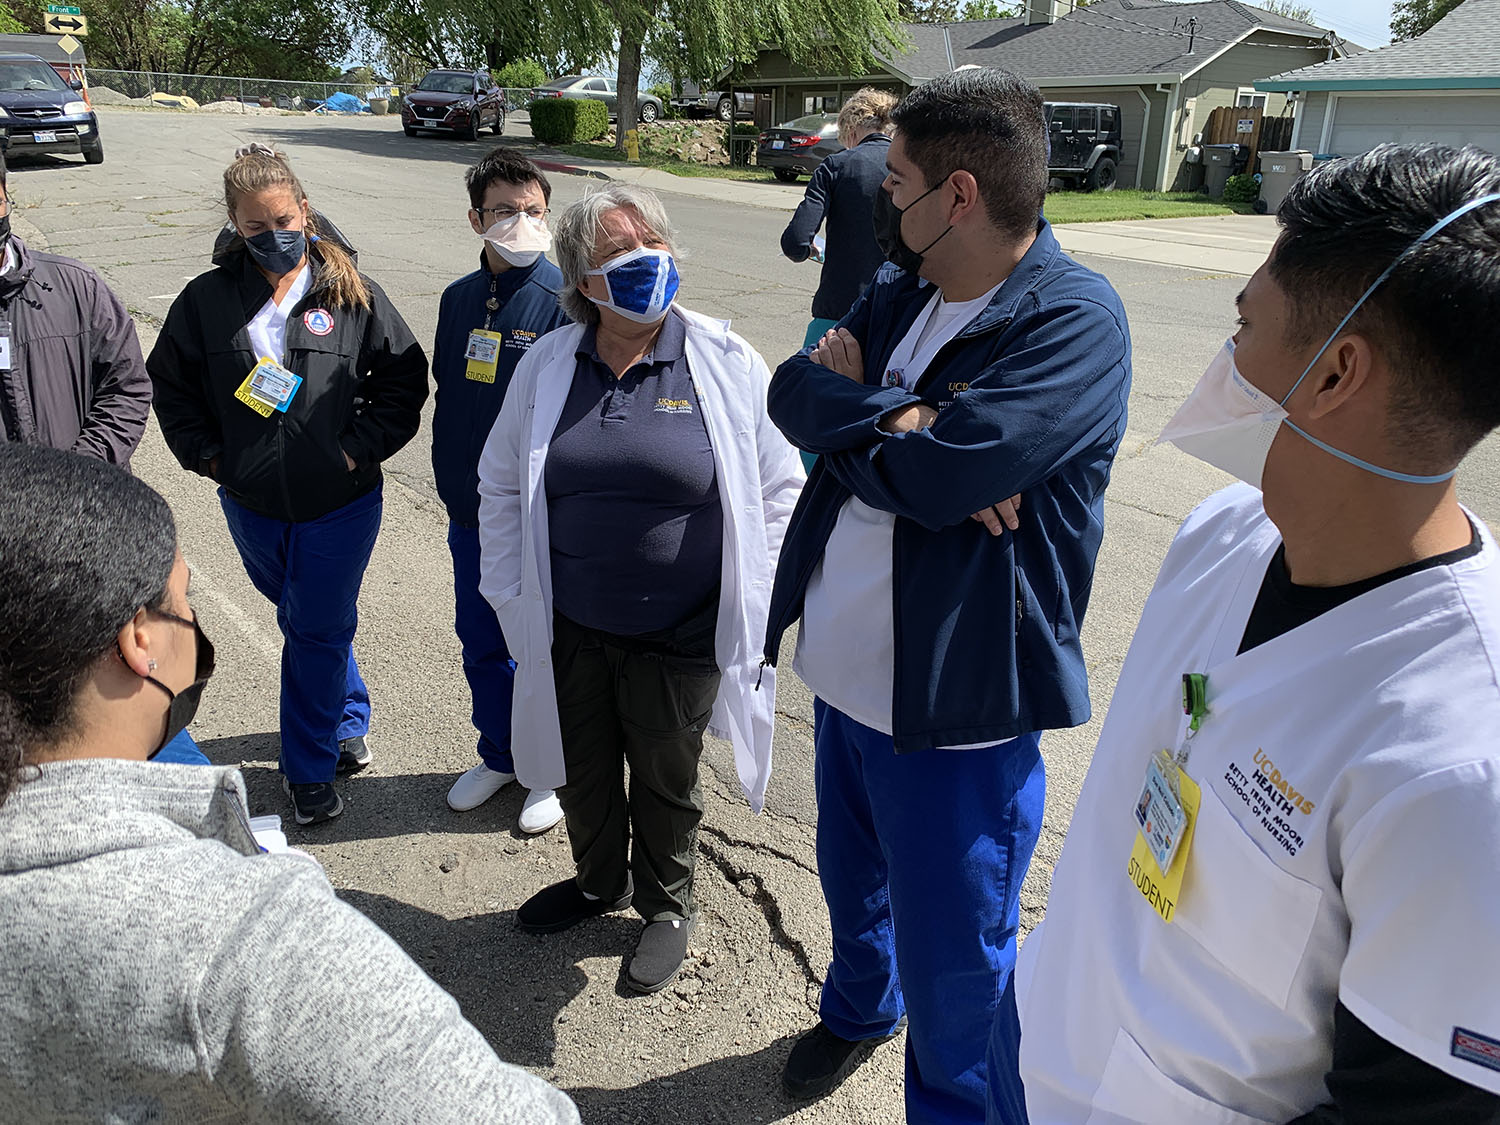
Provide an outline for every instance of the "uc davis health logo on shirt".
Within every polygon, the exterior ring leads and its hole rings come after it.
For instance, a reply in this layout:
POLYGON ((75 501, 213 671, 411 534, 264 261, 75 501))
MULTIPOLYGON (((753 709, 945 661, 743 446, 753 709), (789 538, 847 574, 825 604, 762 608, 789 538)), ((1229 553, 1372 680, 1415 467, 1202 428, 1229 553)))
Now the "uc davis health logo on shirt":
POLYGON ((1296 856, 1305 842, 1302 833, 1306 828, 1294 814, 1311 815, 1316 806, 1283 775, 1263 749, 1257 748, 1254 753, 1254 769, 1245 772, 1235 761, 1229 764, 1223 776, 1223 782, 1244 804, 1264 832, 1290 856, 1296 856))
POLYGON ((654 411, 658 413, 679 414, 692 414, 692 405, 689 399, 674 399, 659 397, 656 401, 654 411))
POLYGON ((529 349, 538 337, 536 332, 517 328, 512 330, 505 339, 503 347, 525 351, 529 349))

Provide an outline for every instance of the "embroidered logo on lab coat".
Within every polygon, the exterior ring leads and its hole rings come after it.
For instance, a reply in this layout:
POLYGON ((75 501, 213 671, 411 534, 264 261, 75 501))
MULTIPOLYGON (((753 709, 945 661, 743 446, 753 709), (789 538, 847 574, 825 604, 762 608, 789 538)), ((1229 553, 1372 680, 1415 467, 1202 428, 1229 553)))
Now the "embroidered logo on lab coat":
POLYGON ((1230 791, 1241 800, 1265 833, 1290 856, 1296 856, 1305 842, 1302 833, 1301 817, 1311 815, 1316 806, 1283 775, 1263 749, 1257 748, 1253 756, 1253 766, 1248 771, 1231 761, 1222 778, 1230 791))

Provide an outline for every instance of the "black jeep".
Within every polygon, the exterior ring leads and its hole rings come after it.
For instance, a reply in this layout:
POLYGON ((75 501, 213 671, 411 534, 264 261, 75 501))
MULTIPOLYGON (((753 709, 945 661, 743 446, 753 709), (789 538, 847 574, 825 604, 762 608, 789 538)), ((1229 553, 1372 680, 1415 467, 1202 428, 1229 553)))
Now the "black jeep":
POLYGON ((1121 155, 1120 107, 1112 104, 1048 102, 1043 107, 1049 130, 1050 153, 1048 167, 1049 178, 1089 190, 1109 191, 1115 188, 1121 155))

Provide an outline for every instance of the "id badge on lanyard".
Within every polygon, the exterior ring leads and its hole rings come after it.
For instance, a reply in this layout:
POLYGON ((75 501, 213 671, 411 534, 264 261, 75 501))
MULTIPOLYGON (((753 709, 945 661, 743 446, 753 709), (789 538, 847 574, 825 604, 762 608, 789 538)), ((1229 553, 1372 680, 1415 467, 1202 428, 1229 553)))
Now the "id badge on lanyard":
POLYGON ((501 333, 485 329, 476 329, 471 331, 465 352, 466 366, 465 376, 467 380, 490 384, 495 384, 498 360, 502 339, 501 333))
POLYGON ((237 390, 234 397, 265 418, 269 418, 275 412, 285 412, 303 382, 302 378, 269 358, 263 356, 237 390))
POLYGON ((1207 676, 1199 673, 1188 673, 1183 676, 1184 713, 1190 718, 1176 753, 1162 748, 1151 758, 1134 810, 1137 827, 1126 872, 1132 884, 1165 922, 1171 923, 1177 909, 1201 799, 1201 787, 1186 772, 1192 739, 1208 712, 1206 701, 1207 676))

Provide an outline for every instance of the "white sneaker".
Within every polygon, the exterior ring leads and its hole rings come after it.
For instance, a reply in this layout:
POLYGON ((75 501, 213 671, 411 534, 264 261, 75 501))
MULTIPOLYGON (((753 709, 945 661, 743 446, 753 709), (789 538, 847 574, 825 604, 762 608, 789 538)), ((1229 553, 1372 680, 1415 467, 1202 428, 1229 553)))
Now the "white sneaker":
POLYGON ((563 817, 563 810, 553 790, 534 790, 529 793, 524 802, 517 825, 523 833, 538 834, 546 831, 556 825, 563 817))
POLYGON ((515 773, 495 771, 482 762, 461 775, 447 793, 447 802, 454 811, 469 811, 481 805, 507 784, 515 780, 515 773))

